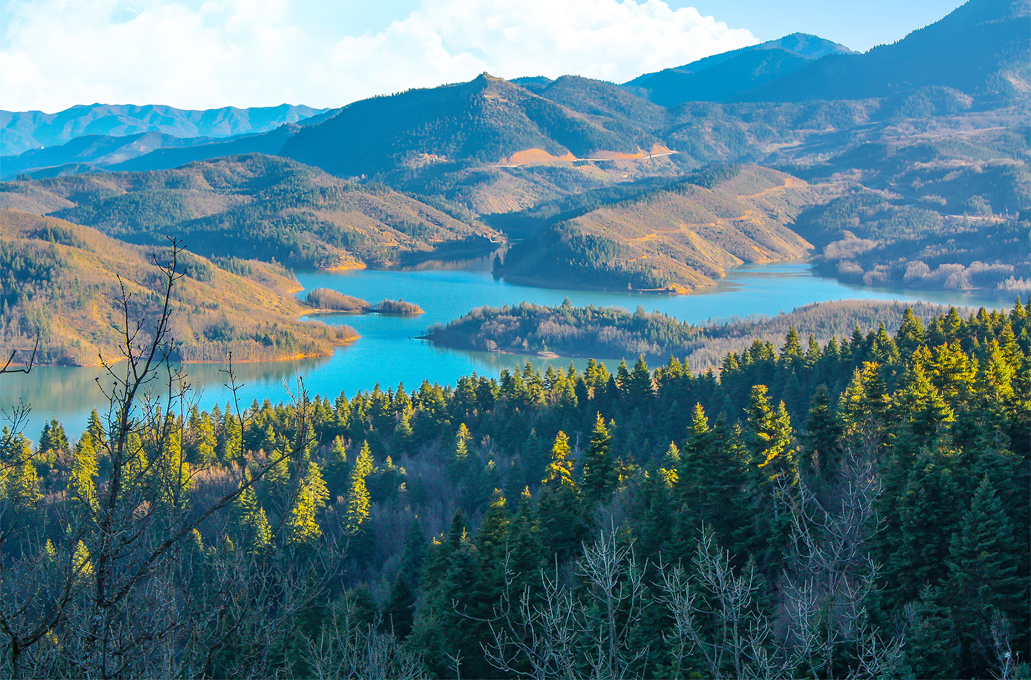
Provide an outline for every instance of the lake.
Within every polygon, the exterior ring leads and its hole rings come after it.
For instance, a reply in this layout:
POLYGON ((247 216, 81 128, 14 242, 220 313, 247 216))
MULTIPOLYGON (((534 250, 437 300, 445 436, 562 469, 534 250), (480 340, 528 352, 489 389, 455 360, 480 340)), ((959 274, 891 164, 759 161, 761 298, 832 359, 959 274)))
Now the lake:
MULTIPOLYGON (((462 374, 498 375, 502 369, 524 365, 528 357, 444 349, 417 338, 433 323, 445 324, 478 306, 516 305, 524 300, 543 305, 559 305, 567 296, 574 305, 618 306, 633 311, 639 304, 647 311, 659 311, 694 324, 731 316, 774 315, 814 302, 847 299, 893 300, 993 307, 1000 303, 961 292, 933 292, 867 288, 848 285, 816 275, 807 263, 741 266, 716 285, 684 296, 546 289, 511 284, 492 277, 488 258, 474 261, 411 271, 298 272, 297 278, 306 289, 329 288, 376 303, 383 299, 402 299, 419 304, 426 313, 417 317, 335 315, 318 317, 321 322, 352 325, 363 337, 351 345, 337 350, 330 358, 243 364, 235 366, 241 406, 249 406, 253 400, 288 401, 296 391, 299 378, 309 392, 334 398, 344 391, 347 395, 379 385, 384 389, 403 383, 410 391, 424 380, 452 385, 462 374)), ((101 368, 36 367, 30 375, 0 375, 0 408, 8 412, 21 401, 33 407, 23 432, 34 440, 48 419, 57 417, 72 436, 81 433, 90 410, 107 404, 95 380, 104 376, 101 368)), ((197 403, 203 408, 226 403, 231 397, 224 365, 194 364, 187 366, 197 403)), ((534 365, 586 366, 585 360, 528 358, 534 365)))

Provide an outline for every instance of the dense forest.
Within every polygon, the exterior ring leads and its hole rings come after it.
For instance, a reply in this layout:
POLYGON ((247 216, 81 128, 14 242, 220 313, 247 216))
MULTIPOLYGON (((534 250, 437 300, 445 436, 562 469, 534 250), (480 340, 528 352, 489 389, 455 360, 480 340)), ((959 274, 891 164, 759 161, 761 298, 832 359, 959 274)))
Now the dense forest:
POLYGON ((1031 405, 1031 317, 1019 300, 1012 309, 963 317, 954 309, 925 324, 908 312, 895 334, 878 329, 807 346, 790 330, 779 347, 762 341, 725 357, 720 371, 697 374, 675 358, 653 372, 643 359, 612 374, 592 360, 586 370, 504 371, 498 380, 469 375, 450 388, 430 384, 331 397, 309 396, 299 384, 290 403, 196 410, 188 398, 155 406, 136 395, 155 368, 146 348, 129 348, 123 370, 112 369, 111 410, 91 415, 81 439, 72 443, 55 420, 34 444, 11 429, 3 430, 0 527, 2 671, 6 676, 561 677, 1015 677, 1028 674, 1029 484, 1031 405))

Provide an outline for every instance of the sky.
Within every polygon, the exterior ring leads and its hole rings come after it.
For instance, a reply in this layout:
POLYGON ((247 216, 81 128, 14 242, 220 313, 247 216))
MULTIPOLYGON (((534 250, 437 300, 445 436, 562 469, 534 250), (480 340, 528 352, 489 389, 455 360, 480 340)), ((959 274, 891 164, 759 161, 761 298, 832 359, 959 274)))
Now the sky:
POLYGON ((814 33, 859 51, 901 39, 910 31, 936 21, 960 4, 960 0, 855 0, 848 3, 819 0, 348 0, 0 0, 0 110, 56 112, 77 104, 161 104, 193 109, 301 104, 333 108, 370 96, 468 80, 485 71, 501 77, 574 74, 616 82, 795 32, 814 33))

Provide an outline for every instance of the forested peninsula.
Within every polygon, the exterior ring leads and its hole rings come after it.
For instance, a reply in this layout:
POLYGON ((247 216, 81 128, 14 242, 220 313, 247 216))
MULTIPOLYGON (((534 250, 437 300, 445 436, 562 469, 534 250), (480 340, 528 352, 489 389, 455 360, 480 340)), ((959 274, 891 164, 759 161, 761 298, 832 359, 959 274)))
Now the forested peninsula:
POLYGON ((728 352, 739 352, 753 345, 768 345, 787 335, 793 343, 808 342, 808 351, 815 351, 815 343, 825 343, 835 336, 846 336, 858 329, 881 323, 892 332, 907 319, 915 317, 926 321, 948 310, 943 306, 925 303, 910 305, 896 302, 840 301, 811 304, 777 316, 713 321, 706 324, 690 324, 660 312, 648 313, 640 305, 634 313, 615 307, 575 307, 567 297, 562 305, 551 307, 524 302, 517 306, 481 307, 445 325, 437 324, 427 330, 426 338, 441 346, 461 349, 545 356, 589 357, 611 359, 643 357, 663 361, 671 356, 686 359, 694 369, 717 368, 728 352))

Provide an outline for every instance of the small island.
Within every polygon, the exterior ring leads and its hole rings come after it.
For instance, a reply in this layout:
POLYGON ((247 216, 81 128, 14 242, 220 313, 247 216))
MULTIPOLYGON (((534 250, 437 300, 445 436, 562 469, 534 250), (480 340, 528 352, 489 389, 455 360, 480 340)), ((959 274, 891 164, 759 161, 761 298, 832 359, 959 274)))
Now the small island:
POLYGON ((319 288, 308 292, 305 298, 305 303, 312 308, 314 313, 351 313, 358 314, 367 312, 370 308, 370 304, 366 301, 359 298, 347 295, 331 289, 319 288))
POLYGON ((424 311, 419 305, 401 300, 383 300, 367 311, 388 315, 401 316, 416 316, 424 313, 424 311))
POLYGON ((416 316, 424 313, 423 309, 416 304, 400 300, 393 300, 385 299, 374 305, 362 299, 344 294, 331 289, 320 288, 309 291, 305 298, 305 304, 312 308, 312 313, 319 314, 357 314, 376 313, 395 316, 416 316))

